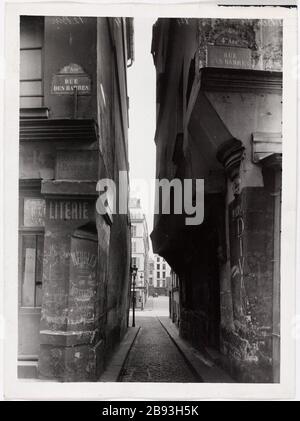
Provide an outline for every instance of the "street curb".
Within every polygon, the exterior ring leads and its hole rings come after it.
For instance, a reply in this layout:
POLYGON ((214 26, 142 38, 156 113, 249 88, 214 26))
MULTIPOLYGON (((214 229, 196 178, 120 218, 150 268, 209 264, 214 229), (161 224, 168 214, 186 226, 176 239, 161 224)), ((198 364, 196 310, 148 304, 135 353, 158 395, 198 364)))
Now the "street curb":
POLYGON ((179 337, 178 331, 171 321, 168 317, 163 317, 165 318, 158 317, 159 321, 185 359, 197 374, 201 381, 207 383, 235 383, 233 379, 224 371, 220 367, 216 366, 214 362, 203 356, 199 351, 194 348, 186 341, 179 337))
POLYGON ((129 353, 140 329, 140 327, 130 327, 126 333, 123 339, 117 348, 110 361, 107 367, 97 381, 98 382, 118 382, 123 367, 127 359, 129 353))

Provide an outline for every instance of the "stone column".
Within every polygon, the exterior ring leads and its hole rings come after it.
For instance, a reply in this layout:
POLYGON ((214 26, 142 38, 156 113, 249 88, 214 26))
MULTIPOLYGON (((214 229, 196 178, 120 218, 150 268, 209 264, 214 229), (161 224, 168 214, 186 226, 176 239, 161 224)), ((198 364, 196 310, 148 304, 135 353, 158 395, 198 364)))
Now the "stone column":
POLYGON ((70 145, 56 146, 55 180, 43 180, 41 190, 46 200, 43 278, 43 293, 40 332, 40 351, 38 367, 40 378, 53 379, 64 381, 96 381, 103 369, 105 352, 105 345, 107 264, 109 247, 110 227, 104 216, 96 214, 97 184, 99 164, 99 153, 96 144, 84 137, 70 145))
POLYGON ((46 196, 46 210, 44 256, 43 283, 43 295, 40 331, 40 339, 39 374, 41 378, 47 378, 65 381, 87 381, 95 380, 97 376, 97 355, 101 355, 102 342, 99 337, 99 332, 96 321, 97 306, 98 274, 98 250, 97 231, 95 223, 95 198, 87 194, 86 183, 76 183, 77 197, 73 186, 73 195, 67 196, 65 192, 65 182, 43 182, 42 191, 46 196), (86 194, 77 195, 83 192, 86 194))

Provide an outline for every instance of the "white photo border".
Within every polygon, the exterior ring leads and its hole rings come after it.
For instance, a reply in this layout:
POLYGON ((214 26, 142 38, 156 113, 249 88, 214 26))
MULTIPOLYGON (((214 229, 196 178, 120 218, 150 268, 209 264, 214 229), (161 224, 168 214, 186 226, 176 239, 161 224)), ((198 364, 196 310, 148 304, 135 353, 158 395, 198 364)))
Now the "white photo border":
POLYGON ((265 7, 254 8, 224 7, 220 8, 212 4, 159 4, 155 1, 151 4, 108 4, 83 1, 79 3, 69 2, 7 2, 5 10, 5 59, 6 63, 4 91, 4 139, 3 146, 4 168, 3 200, 4 206, 3 218, 4 226, 3 236, 4 300, 4 399, 38 399, 55 400, 59 399, 94 400, 179 400, 266 399, 286 399, 293 398, 295 390, 295 347, 296 341, 293 337, 293 323, 295 314, 296 244, 297 184, 297 9, 265 7), (204 383, 182 384, 165 383, 66 383, 37 381, 17 378, 17 344, 18 234, 18 205, 19 127, 19 15, 114 16, 199 17, 283 19, 283 143, 282 208, 281 269, 281 380, 279 384, 240 384, 204 383))

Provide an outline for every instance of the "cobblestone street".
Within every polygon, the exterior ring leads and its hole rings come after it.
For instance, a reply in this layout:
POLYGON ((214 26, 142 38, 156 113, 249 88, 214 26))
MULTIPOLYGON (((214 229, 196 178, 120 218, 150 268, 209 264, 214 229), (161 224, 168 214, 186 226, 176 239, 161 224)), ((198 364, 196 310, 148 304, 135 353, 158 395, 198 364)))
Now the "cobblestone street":
POLYGON ((149 297, 144 311, 136 311, 136 326, 140 326, 140 330, 127 359, 119 382, 199 382, 199 380, 189 367, 184 358, 160 322, 158 317, 164 317, 168 316, 168 297, 159 297, 155 298, 149 297))

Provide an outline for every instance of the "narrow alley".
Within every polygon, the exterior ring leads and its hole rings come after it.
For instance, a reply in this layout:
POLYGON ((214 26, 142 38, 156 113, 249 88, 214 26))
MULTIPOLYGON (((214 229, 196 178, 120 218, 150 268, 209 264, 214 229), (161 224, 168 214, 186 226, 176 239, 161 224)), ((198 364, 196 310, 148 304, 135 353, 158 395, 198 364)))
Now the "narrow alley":
POLYGON ((15 216, 4 223, 9 228, 4 245, 14 238, 15 248, 5 255, 4 261, 15 259, 6 277, 18 310, 11 342, 17 346, 15 354, 18 379, 33 379, 41 381, 111 383, 116 382, 187 383, 184 388, 192 390, 188 383, 281 383, 282 366, 281 306, 282 152, 284 144, 282 83, 283 21, 279 15, 275 18, 214 18, 200 11, 192 18, 159 16, 155 11, 148 16, 91 16, 19 15, 19 40, 14 47, 17 67, 12 67, 13 81, 20 69, 20 79, 13 91, 17 103, 8 115, 18 110, 18 125, 8 120, 5 125, 19 137, 18 162, 15 154, 6 157, 18 165, 12 186, 7 185, 5 192, 14 189, 15 216))
POLYGON ((188 364, 181 353, 178 349, 161 323, 159 319, 164 319, 168 317, 168 311, 169 301, 167 296, 160 296, 158 297, 149 297, 144 310, 136 312, 136 326, 140 326, 140 330, 132 347, 123 369, 119 381, 126 382, 200 382, 201 380, 188 364))

